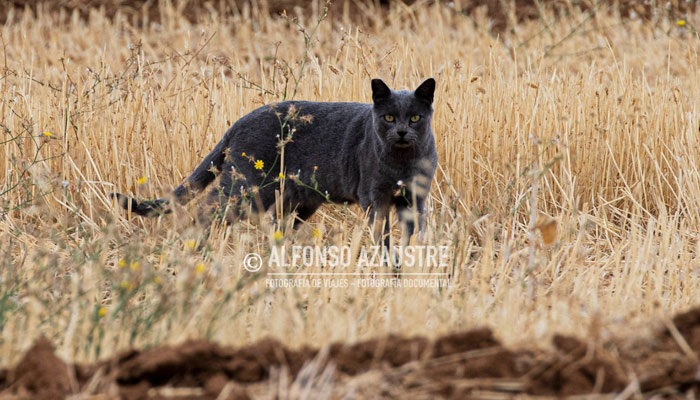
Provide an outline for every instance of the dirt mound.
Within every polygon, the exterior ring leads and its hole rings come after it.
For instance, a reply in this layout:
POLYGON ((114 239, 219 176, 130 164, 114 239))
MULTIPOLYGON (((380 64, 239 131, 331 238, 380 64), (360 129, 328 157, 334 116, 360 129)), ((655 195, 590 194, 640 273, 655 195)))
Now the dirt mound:
POLYGON ((422 337, 407 338, 393 335, 350 345, 337 343, 324 350, 305 347, 293 351, 272 338, 239 348, 227 347, 205 341, 189 341, 177 346, 165 346, 141 351, 131 350, 92 365, 68 365, 57 358, 49 341, 40 338, 13 369, 0 370, 0 397, 47 399, 61 398, 72 394, 101 395, 108 398, 139 399, 152 398, 247 399, 280 382, 271 382, 273 370, 285 369, 291 377, 303 376, 307 385, 309 378, 303 371, 306 366, 315 364, 317 370, 332 368, 333 393, 340 395, 352 387, 359 398, 394 397, 419 397, 462 398, 487 393, 496 396, 522 394, 558 396, 600 393, 619 393, 630 388, 643 393, 662 393, 672 396, 700 390, 700 307, 677 316, 651 337, 617 338, 603 342, 595 339, 584 340, 560 335, 553 337, 553 350, 504 348, 487 328, 446 335, 432 341, 422 337))
POLYGON ((13 392, 22 397, 38 399, 54 399, 63 397, 72 390, 68 366, 55 355, 52 345, 47 339, 42 338, 35 342, 15 368, 9 371, 3 371, 0 380, 6 390, 13 392))
MULTIPOLYGON (((469 0, 461 2, 461 8, 454 11, 467 15, 473 15, 478 8, 485 8, 487 15, 493 22, 491 28, 495 33, 504 31, 516 23, 540 18, 542 8, 552 9, 561 14, 569 12, 571 7, 576 7, 585 12, 596 13, 606 2, 591 0, 571 1, 559 0, 517 0, 513 2, 500 0, 469 0)), ((162 10, 160 2, 149 0, 10 0, 5 3, 10 6, 0 9, 0 23, 7 21, 7 11, 12 5, 17 10, 29 9, 35 12, 39 8, 55 11, 62 9, 69 10, 76 10, 83 16, 87 16, 90 9, 104 7, 107 15, 115 15, 118 9, 137 25, 141 23, 144 15, 148 15, 150 21, 157 22, 161 19, 162 10)), ((696 11, 697 2, 681 1, 669 1, 662 5, 658 2, 630 0, 618 0, 615 4, 621 16, 650 20, 657 16, 675 19, 696 11)), ((238 13, 247 6, 251 4, 251 0, 238 0, 218 2, 215 8, 210 0, 199 0, 177 1, 173 0, 182 16, 193 22, 213 11, 224 16, 238 13)), ((269 0, 265 2, 254 2, 265 7, 259 11, 278 16, 284 10, 291 11, 298 7, 305 11, 308 7, 308 0, 269 0)), ((330 4, 330 16, 341 16, 345 0, 336 0, 330 4)), ((358 1, 351 1, 347 4, 352 8, 350 15, 356 17, 361 16, 363 7, 358 7, 358 1)), ((384 7, 399 0, 379 0, 379 4, 384 7)), ((412 4, 416 0, 402 0, 407 4, 412 4)), ((446 0, 436 0, 445 3, 454 3, 446 0)), ((373 0, 365 0, 365 2, 378 3, 373 0)))

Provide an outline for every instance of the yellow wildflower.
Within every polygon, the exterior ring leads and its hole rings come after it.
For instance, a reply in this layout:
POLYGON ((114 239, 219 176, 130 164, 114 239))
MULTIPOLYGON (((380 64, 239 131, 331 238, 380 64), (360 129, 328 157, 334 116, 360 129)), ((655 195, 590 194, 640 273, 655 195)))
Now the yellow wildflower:
POLYGON ((117 264, 120 267, 125 267, 126 265, 126 261, 124 259, 120 259, 117 264))
POLYGON ((121 281, 120 286, 122 289, 126 289, 129 288, 129 283, 126 281, 121 281))
POLYGON ((130 269, 136 271, 138 271, 140 269, 140 265, 139 262, 134 262, 130 263, 130 269))
POLYGON ((153 279, 153 282, 156 284, 160 284, 162 281, 160 277, 159 276, 155 276, 153 279))
POLYGON ((321 237, 321 233, 318 228, 313 228, 313 237, 315 238, 319 238, 321 237))
POLYGON ((43 132, 43 134, 45 137, 49 137, 53 135, 51 132, 47 131, 43 132))
POLYGON ((285 175, 284 174, 280 172, 279 174, 279 178, 282 180, 286 179, 285 178, 285 175))
POLYGON ((144 176, 144 177, 139 178, 137 181, 138 184, 140 185, 146 183, 147 179, 148 178, 144 176))
POLYGON ((264 168, 264 162, 261 160, 256 160, 254 164, 255 169, 260 170, 264 168))
POLYGON ((107 311, 106 310, 104 307, 100 307, 98 310, 98 315, 99 317, 103 317, 105 316, 107 311))
POLYGON ((242 152, 241 155, 242 157, 246 157, 247 156, 245 152, 242 152))
POLYGON ((678 26, 684 26, 686 23, 686 21, 684 20, 678 20, 677 23, 678 26))
POLYGON ((194 240, 189 240, 185 242, 185 246, 186 248, 191 250, 194 249, 196 245, 196 241, 194 240))
POLYGON ((201 274, 205 271, 205 267, 204 264, 200 263, 196 265, 195 270, 197 274, 201 274))
POLYGON ((277 241, 279 241, 283 239, 283 233, 281 231, 277 231, 273 234, 273 238, 277 241))

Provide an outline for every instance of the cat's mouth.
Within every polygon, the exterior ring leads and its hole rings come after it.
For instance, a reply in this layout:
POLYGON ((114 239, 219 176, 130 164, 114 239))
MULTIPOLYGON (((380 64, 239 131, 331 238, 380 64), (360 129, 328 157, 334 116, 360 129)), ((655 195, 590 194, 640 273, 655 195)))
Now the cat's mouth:
POLYGON ((397 139, 393 144, 394 147, 401 148, 407 148, 412 146, 411 142, 408 141, 404 139, 397 139))

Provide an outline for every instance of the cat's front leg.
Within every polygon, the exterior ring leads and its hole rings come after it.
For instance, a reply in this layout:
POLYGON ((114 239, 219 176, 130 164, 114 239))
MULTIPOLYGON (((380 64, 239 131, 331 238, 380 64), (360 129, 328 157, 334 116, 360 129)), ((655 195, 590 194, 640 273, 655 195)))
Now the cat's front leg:
POLYGON ((386 202, 380 202, 376 201, 372 203, 369 215, 369 220, 370 226, 372 226, 375 243, 383 243, 386 248, 389 248, 390 244, 390 222, 389 218, 390 210, 390 203, 386 202))
POLYGON ((415 198, 415 205, 410 204, 407 202, 397 201, 396 206, 397 213, 399 217, 399 221, 401 228, 401 246, 405 246, 410 243, 410 239, 416 232, 416 223, 418 226, 419 239, 422 240, 423 236, 425 220, 425 200, 422 198, 415 198))

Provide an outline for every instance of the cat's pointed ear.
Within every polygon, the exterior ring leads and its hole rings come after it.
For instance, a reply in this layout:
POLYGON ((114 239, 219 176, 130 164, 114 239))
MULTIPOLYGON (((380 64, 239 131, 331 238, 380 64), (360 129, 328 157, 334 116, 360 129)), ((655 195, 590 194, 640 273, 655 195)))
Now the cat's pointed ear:
POLYGON ((378 79, 372 79, 371 83, 372 93, 372 98, 375 103, 378 101, 388 98, 391 94, 391 90, 382 80, 377 78, 378 79))
POLYGON ((434 97, 434 95, 436 84, 435 80, 432 78, 427 78, 421 85, 417 87, 414 93, 416 97, 428 102, 432 104, 434 97))

